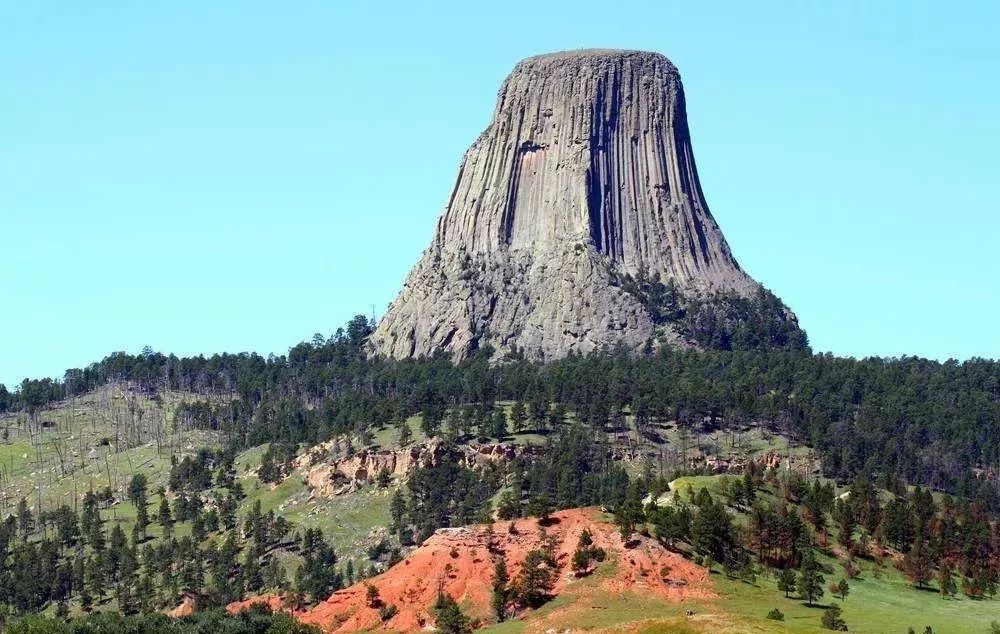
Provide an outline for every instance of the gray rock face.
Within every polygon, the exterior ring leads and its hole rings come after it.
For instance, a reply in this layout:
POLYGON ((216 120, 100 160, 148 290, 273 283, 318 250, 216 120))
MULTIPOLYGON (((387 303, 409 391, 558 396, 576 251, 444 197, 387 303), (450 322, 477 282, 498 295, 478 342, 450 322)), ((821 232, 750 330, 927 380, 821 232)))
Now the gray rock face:
POLYGON ((491 123, 465 154, 446 208, 438 221, 435 236, 369 341, 374 353, 398 358, 428 355, 443 349, 459 359, 487 343, 502 351, 516 347, 535 358, 551 359, 621 342, 635 349, 655 336, 662 342, 685 345, 685 336, 668 324, 656 324, 641 298, 622 289, 625 276, 671 280, 685 297, 706 297, 718 293, 749 298, 762 288, 740 269, 709 211, 698 180, 686 117, 683 87, 676 67, 662 55, 638 51, 586 50, 536 56, 520 62, 501 86, 491 123))

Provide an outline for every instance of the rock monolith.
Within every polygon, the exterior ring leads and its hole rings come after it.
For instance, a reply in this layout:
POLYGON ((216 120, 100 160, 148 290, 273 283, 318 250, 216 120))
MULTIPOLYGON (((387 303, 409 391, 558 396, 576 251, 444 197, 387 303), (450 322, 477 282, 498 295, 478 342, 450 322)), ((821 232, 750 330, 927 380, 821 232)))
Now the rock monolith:
MULTIPOLYGON (((429 355, 444 350, 458 360, 487 345, 499 351, 518 350, 532 358, 550 359, 622 344, 633 349, 663 344, 702 347, 739 347, 762 338, 739 330, 741 311, 765 308, 767 327, 799 334, 794 315, 740 268, 709 209, 698 178, 686 115, 684 91, 677 68, 660 53, 618 50, 582 50, 535 56, 519 62, 500 88, 491 123, 463 156, 455 183, 432 240, 368 343, 376 354, 399 358, 429 355)), ((784 340, 764 343, 785 347, 804 347, 804 335, 788 346, 784 340)))

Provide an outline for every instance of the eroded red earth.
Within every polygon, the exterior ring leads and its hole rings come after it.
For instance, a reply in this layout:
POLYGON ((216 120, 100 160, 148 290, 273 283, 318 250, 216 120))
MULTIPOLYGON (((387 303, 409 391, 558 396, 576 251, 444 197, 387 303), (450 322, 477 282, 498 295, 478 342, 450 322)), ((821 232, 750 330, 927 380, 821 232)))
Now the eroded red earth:
MULTIPOLYGON (((558 596, 580 580, 571 570, 572 556, 584 529, 591 531, 594 545, 605 549, 614 571, 600 576, 600 586, 605 591, 651 593, 667 601, 715 598, 711 582, 705 569, 664 548, 656 540, 636 535, 627 545, 621 538, 617 527, 601 519, 598 509, 568 509, 554 513, 542 532, 537 519, 495 522, 491 531, 484 525, 439 530, 399 563, 380 575, 332 594, 327 600, 310 609, 294 614, 300 619, 330 632, 345 632, 373 629, 416 631, 433 624, 430 608, 440 590, 450 594, 471 617, 489 621, 491 590, 495 561, 502 556, 512 578, 516 578, 527 552, 542 547, 543 538, 554 542, 558 574, 552 593, 558 596), (368 597, 367 585, 376 587, 380 605, 395 605, 396 615, 383 624, 377 604, 373 606, 368 597)), ((282 609, 282 600, 272 594, 229 605, 229 611, 238 611, 254 603, 265 602, 275 609, 282 609)))

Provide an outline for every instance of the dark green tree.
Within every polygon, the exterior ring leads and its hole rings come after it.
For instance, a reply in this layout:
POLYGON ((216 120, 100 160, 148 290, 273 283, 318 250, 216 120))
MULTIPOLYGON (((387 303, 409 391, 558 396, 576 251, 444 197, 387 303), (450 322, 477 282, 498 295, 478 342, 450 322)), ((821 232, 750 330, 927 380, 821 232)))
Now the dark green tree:
POLYGON ((531 498, 525 507, 525 511, 529 516, 533 516, 538 518, 540 522, 544 522, 548 520, 550 515, 554 510, 554 506, 547 494, 542 493, 531 498))
POLYGON ((845 600, 850 591, 850 587, 846 579, 840 579, 839 581, 831 583, 830 590, 833 595, 843 601, 845 600))
POLYGON ((514 600, 519 604, 525 607, 537 608, 548 601, 558 568, 549 553, 541 549, 527 552, 520 572, 514 583, 514 600))
POLYGON ((902 562, 902 567, 907 577, 919 588, 923 587, 931 578, 933 573, 933 567, 928 550, 924 543, 922 536, 918 535, 902 562))
POLYGON ((506 416, 502 409, 498 409, 493 415, 493 425, 492 436, 497 439, 498 442, 502 442, 508 434, 506 416))
POLYGON ((412 430, 408 422, 405 420, 400 423, 399 429, 398 444, 402 447, 406 447, 412 442, 413 436, 412 430))
POLYGON ((144 473, 140 472, 132 476, 129 482, 128 491, 129 500, 133 502, 138 508, 140 500, 145 500, 148 486, 148 479, 144 473))
POLYGON ((16 513, 19 532, 25 541, 34 529, 34 518, 25 498, 21 498, 18 503, 16 513))
POLYGON ((821 624, 824 629, 839 631, 848 631, 848 628, 841 615, 842 610, 839 605, 834 604, 825 609, 821 620, 821 624))
POLYGON ((504 560, 501 556, 495 564, 492 585, 491 607, 498 621, 502 622, 506 619, 507 613, 507 605, 509 600, 510 590, 508 586, 510 581, 508 571, 504 560))
POLYGON ((510 414, 512 427, 515 432, 519 432, 524 429, 527 418, 526 410, 523 402, 519 400, 513 403, 510 414))
POLYGON ((468 634, 472 631, 470 619, 462 611, 455 600, 445 592, 441 591, 432 607, 437 629, 444 634, 468 634))
POLYGON ((957 591, 957 587, 953 575, 953 571, 950 565, 946 562, 942 562, 938 567, 937 576, 939 591, 942 597, 946 597, 955 595, 957 591))
POLYGON ((169 537, 172 533, 173 525, 173 518, 168 500, 165 496, 162 496, 158 512, 158 518, 159 522, 163 528, 164 535, 169 537))
POLYGON ((820 566, 815 557, 812 548, 807 548, 802 558, 797 586, 801 597, 806 600, 807 604, 811 605, 824 594, 823 584, 825 580, 820 570, 820 566))
POLYGON ((390 515, 391 519, 390 530, 397 532, 401 532, 404 527, 404 520, 407 509, 406 501, 401 489, 396 489, 390 501, 390 515))
POLYGON ((777 580, 777 586, 778 590, 784 592, 785 598, 789 597, 789 594, 796 591, 796 577, 794 571, 791 569, 783 569, 778 573, 777 580))

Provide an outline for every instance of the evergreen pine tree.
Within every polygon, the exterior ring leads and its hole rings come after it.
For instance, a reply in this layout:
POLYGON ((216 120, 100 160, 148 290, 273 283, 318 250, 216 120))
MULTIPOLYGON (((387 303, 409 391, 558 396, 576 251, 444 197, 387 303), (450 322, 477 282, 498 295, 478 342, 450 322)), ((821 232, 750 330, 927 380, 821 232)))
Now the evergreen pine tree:
POLYGON ((506 416, 501 407, 493 414, 493 430, 492 435, 496 438, 498 442, 502 442, 507 435, 506 416))
POLYGON ((401 532, 404 526, 404 520, 406 512, 406 501, 400 488, 397 488, 394 492, 390 502, 390 515, 391 519, 390 530, 397 532, 401 532))
POLYGON ((821 620, 821 624, 824 629, 839 631, 848 631, 848 627, 841 616, 842 611, 839 605, 834 604, 825 609, 821 620))
POLYGON ((908 578, 919 588, 923 587, 932 576, 933 568, 923 540, 922 536, 918 534, 903 561, 903 569, 908 578))
POLYGON ((791 569, 782 569, 779 573, 777 579, 777 587, 779 591, 783 591, 786 598, 788 597, 790 593, 795 592, 796 588, 796 577, 794 571, 791 569))
POLYGON ((162 497, 161 500, 158 511, 158 518, 159 522, 165 529, 173 524, 173 518, 169 503, 166 497, 162 497))
POLYGON ((494 575, 492 583, 492 587, 491 606, 498 621, 504 621, 506 617, 506 608, 510 592, 508 586, 510 580, 507 568, 504 560, 501 556, 497 561, 494 567, 494 575))
POLYGON ((818 598, 822 597, 824 592, 823 588, 824 578, 820 573, 820 568, 818 563, 815 558, 812 548, 808 548, 804 554, 802 560, 798 582, 798 589, 802 598, 806 600, 807 604, 812 605, 818 598))
POLYGON ((406 447, 412 442, 413 436, 412 430, 408 422, 405 419, 400 425, 398 444, 402 447, 406 447))
POLYGON ((23 539, 26 540, 34 528, 34 519, 25 498, 21 498, 18 504, 16 513, 19 531, 23 539))
POLYGON ((443 591, 439 591, 438 597, 432 608, 436 623, 437 630, 443 634, 469 634, 472 630, 470 621, 452 597, 443 591))
POLYGON ((955 594, 957 590, 951 566, 946 562, 942 562, 939 567, 937 573, 937 578, 939 587, 939 591, 942 597, 947 597, 955 594))

